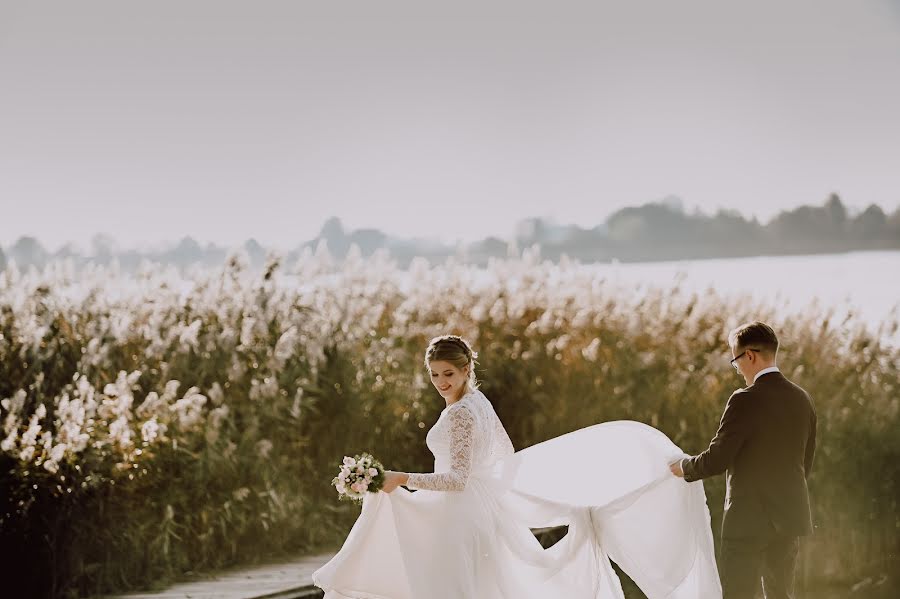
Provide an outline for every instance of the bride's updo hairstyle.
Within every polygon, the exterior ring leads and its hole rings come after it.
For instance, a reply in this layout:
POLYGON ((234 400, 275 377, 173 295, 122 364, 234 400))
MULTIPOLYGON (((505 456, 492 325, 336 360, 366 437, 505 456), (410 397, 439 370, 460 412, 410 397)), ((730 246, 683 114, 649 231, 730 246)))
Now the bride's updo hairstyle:
POLYGON ((425 353, 425 367, 430 368, 431 361, 445 361, 462 370, 469 365, 469 371, 467 383, 467 391, 475 391, 478 385, 475 373, 475 365, 478 354, 474 351, 466 340, 456 335, 443 335, 432 339, 425 353))

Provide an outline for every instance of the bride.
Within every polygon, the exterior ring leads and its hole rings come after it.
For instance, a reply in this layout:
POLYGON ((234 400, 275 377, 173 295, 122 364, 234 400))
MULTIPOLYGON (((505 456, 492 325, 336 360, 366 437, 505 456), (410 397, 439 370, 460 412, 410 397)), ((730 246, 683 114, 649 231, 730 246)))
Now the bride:
POLYGON ((433 339, 426 350, 425 365, 446 406, 425 439, 435 458, 434 473, 387 472, 383 492, 365 494, 361 513, 339 552, 312 576, 315 584, 325 591, 325 599, 625 599, 610 558, 631 577, 649 599, 721 599, 708 511, 702 484, 689 484, 671 475, 667 464, 685 454, 657 429, 635 422, 623 421, 594 425, 516 452, 489 400, 477 388, 474 369, 476 355, 464 338, 448 335, 433 339), (566 536, 545 550, 529 529, 567 524, 566 536))

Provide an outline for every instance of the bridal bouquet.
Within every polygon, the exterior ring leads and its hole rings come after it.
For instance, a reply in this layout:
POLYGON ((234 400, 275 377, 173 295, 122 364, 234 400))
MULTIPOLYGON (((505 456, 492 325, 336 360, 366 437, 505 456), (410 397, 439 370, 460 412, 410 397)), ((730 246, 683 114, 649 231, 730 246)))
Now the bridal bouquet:
POLYGON ((344 456, 339 473, 332 481, 338 492, 340 499, 349 499, 357 502, 362 500, 366 492, 378 492, 383 486, 385 481, 383 465, 367 452, 353 457, 344 456))

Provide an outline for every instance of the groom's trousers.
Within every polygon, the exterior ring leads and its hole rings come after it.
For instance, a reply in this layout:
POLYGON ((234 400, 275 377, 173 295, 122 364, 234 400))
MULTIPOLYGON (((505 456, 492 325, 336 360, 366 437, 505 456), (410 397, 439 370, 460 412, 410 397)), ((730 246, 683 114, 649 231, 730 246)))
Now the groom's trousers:
POLYGON ((793 599, 794 574, 799 550, 799 538, 795 536, 786 536, 773 531, 769 534, 756 537, 738 538, 723 538, 721 547, 720 574, 723 590, 723 599, 753 599, 757 596, 761 581, 765 599, 793 599))

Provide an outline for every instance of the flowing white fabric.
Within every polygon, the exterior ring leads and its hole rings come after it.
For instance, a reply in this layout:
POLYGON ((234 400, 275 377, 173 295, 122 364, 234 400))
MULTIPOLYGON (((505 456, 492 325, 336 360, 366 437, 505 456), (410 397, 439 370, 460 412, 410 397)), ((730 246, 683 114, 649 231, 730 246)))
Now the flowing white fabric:
POLYGON ((339 552, 312 576, 314 583, 325 591, 325 599, 523 599, 557 597, 572 599, 624 599, 621 585, 610 563, 611 558, 631 577, 649 599, 720 599, 721 591, 715 563, 710 518, 701 481, 689 484, 669 473, 667 463, 685 454, 658 430, 640 423, 625 421, 605 423, 582 429, 514 453, 509 438, 488 400, 476 390, 443 411, 425 439, 435 458, 435 473, 410 475, 410 486, 421 490, 366 494, 361 513, 339 552), (567 535, 545 551, 529 529, 562 524, 569 526, 567 535))

